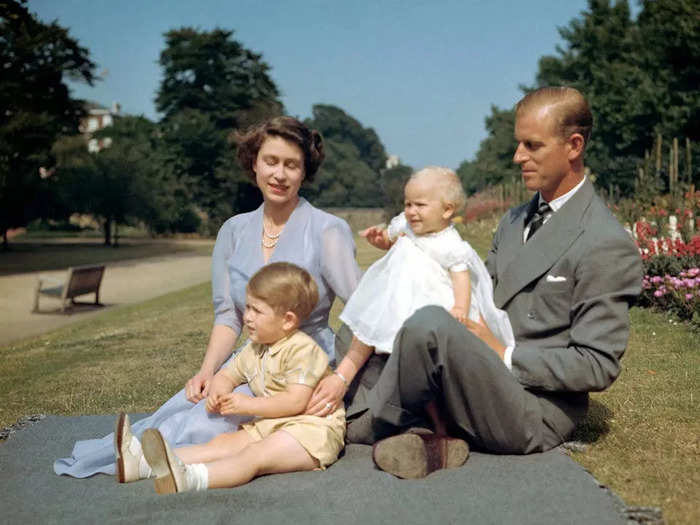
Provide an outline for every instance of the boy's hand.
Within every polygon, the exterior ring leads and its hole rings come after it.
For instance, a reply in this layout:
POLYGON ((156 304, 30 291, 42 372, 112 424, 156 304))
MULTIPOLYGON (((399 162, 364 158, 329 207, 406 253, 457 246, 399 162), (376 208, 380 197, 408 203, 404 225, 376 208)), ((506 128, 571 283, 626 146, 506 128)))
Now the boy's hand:
POLYGON ((383 227, 376 225, 368 228, 359 232, 359 235, 365 238, 372 245, 380 249, 387 250, 393 245, 388 239, 388 235, 383 227))
POLYGON ((207 412, 214 413, 218 413, 219 411, 220 400, 220 396, 216 394, 210 394, 206 399, 206 408, 207 412))
POLYGON ((220 414, 225 415, 239 414, 244 415, 253 415, 247 409, 251 396, 234 392, 221 396, 218 401, 218 410, 220 414))
POLYGON ((468 314, 464 308, 455 306, 450 310, 450 314, 457 320, 464 325, 468 319, 468 314))

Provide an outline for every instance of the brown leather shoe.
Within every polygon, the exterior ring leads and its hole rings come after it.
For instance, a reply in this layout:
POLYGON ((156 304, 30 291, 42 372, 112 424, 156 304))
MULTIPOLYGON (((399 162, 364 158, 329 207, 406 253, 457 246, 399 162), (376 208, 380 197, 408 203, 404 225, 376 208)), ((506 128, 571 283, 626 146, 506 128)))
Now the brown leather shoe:
POLYGON ((468 444, 464 440, 431 434, 405 433, 378 441, 373 447, 373 460, 378 468, 400 478, 409 479, 421 478, 438 469, 459 467, 463 465, 468 458, 469 450, 468 444))

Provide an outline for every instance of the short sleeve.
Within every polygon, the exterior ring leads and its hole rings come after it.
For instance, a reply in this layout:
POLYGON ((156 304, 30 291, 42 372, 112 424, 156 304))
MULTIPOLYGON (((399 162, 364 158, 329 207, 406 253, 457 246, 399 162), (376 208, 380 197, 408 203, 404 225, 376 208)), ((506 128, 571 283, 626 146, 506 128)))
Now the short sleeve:
POLYGON ((249 361, 251 357, 251 353, 254 352, 252 345, 249 343, 222 369, 223 373, 235 383, 240 384, 249 382, 248 375, 246 372, 246 368, 245 363, 249 361))
POLYGON ((403 211, 400 214, 396 216, 390 221, 387 231, 389 238, 392 242, 398 238, 401 233, 408 233, 408 229, 409 227, 403 211))
POLYGON ((328 369, 328 358, 324 351, 315 342, 307 339, 298 344, 291 345, 284 358, 284 373, 288 384, 302 384, 314 388, 325 374, 328 369))
POLYGON ((355 256, 355 246, 351 230, 345 221, 338 219, 322 231, 322 253, 321 264, 323 277, 331 289, 345 303, 357 286, 361 276, 361 272, 357 264, 355 256))
POLYGON ((445 268, 452 272, 463 272, 468 270, 469 262, 473 250, 467 242, 455 237, 446 242, 441 251, 439 263, 445 268))
POLYGON ((212 256, 212 295, 214 310, 214 324, 230 326, 237 334, 240 334, 242 322, 241 313, 237 311, 234 304, 227 264, 233 253, 233 224, 231 218, 223 224, 218 233, 212 256))

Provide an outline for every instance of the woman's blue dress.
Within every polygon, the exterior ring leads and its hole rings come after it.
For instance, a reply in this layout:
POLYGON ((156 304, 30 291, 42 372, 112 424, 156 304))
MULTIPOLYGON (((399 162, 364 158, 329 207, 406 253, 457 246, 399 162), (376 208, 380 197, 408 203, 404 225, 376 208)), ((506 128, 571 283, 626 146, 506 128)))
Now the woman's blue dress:
MULTIPOLYGON (((300 329, 308 334, 334 359, 334 335, 328 326, 329 311, 336 296, 345 302, 354 290, 360 278, 360 272, 355 259, 355 248, 352 234, 346 222, 314 207, 301 197, 299 203, 289 218, 268 263, 279 261, 292 262, 306 269, 316 280, 319 290, 319 303, 300 329)), ((226 221, 219 231, 212 257, 212 284, 215 315, 214 324, 227 325, 240 335, 245 304, 245 287, 248 280, 264 263, 261 243, 263 210, 261 205, 257 210, 235 216, 226 221)), ((207 442, 218 434, 235 431, 240 423, 251 418, 240 416, 223 416, 206 413, 204 400, 196 404, 187 401, 183 389, 151 415, 133 424, 132 430, 138 437, 147 428, 158 428, 168 442, 177 447, 207 442)), ((102 438, 77 441, 70 457, 55 460, 54 472, 80 478, 100 473, 115 474, 115 463, 113 433, 102 438)), ((245 384, 239 390, 250 394, 245 384)))

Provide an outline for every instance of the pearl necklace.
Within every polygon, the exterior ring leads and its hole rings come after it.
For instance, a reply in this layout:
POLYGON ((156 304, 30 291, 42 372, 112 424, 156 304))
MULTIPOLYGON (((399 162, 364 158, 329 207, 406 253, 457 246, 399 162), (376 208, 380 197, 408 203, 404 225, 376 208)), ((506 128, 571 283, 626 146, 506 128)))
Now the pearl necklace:
MULTIPOLYGON (((274 248, 278 242, 280 236, 283 230, 281 230, 276 234, 273 235, 268 233, 263 222, 263 236, 261 240, 262 246, 265 248, 274 248), (273 240, 267 244, 265 239, 266 237, 273 240)), ((285 227, 283 225, 282 229, 285 227)))

